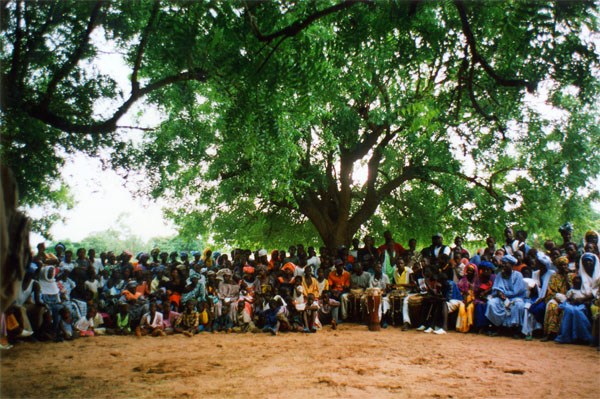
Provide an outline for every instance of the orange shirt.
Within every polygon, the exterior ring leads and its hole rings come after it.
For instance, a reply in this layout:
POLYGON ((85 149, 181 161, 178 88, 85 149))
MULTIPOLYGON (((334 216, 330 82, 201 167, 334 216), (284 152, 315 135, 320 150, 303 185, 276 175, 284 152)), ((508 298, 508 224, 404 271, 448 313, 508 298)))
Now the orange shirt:
POLYGON ((350 288, 350 273, 344 270, 341 276, 338 276, 335 270, 334 270, 329 273, 328 280, 330 290, 335 291, 340 291, 346 288, 350 288))

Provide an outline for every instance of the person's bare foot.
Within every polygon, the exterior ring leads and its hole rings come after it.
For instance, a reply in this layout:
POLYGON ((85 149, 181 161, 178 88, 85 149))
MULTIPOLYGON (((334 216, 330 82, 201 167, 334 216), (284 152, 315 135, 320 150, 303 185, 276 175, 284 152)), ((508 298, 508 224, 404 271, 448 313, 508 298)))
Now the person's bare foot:
POLYGON ((182 333, 188 337, 192 337, 193 334, 191 332, 187 331, 183 331, 184 332, 182 333))
POLYGON ((410 325, 408 323, 404 323, 403 327, 402 327, 401 331, 406 331, 410 329, 410 325))

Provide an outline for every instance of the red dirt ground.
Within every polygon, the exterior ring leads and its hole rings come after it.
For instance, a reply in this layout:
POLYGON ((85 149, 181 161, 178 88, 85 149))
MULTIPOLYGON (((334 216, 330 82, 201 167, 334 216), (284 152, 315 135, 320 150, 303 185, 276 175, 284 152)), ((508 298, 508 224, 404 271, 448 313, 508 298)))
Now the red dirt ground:
POLYGON ((451 333, 441 336, 391 328, 372 333, 363 326, 344 324, 336 331, 326 329, 315 334, 281 334, 275 337, 267 334, 201 334, 189 339, 181 335, 167 337, 103 336, 62 343, 23 343, 1 353, 0 397, 5 398, 21 397, 34 398, 279 398, 529 398, 600 398, 600 355, 595 348, 473 335, 451 333))

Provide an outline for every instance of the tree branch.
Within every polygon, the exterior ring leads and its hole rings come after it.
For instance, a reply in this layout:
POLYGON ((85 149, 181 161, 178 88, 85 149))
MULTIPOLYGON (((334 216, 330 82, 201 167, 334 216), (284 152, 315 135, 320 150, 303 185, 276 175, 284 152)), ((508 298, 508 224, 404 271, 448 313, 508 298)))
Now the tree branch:
POLYGON ((491 78, 495 80, 500 86, 515 87, 527 87, 528 92, 532 93, 536 90, 537 82, 530 82, 526 80, 518 79, 506 79, 497 74, 485 59, 481 55, 478 51, 475 39, 469 23, 465 7, 462 0, 454 0, 454 3, 459 13, 460 19, 461 19, 462 29, 467 41, 473 60, 481 65, 491 78))
POLYGON ((46 107, 49 105, 50 99, 60 81, 66 77, 79 61, 82 56, 89 41, 89 37, 99 21, 101 15, 100 10, 105 0, 98 0, 92 10, 87 27, 79 44, 73 53, 68 57, 66 61, 54 76, 53 76, 48 85, 42 101, 43 106, 46 107))
POLYGON ((131 77, 131 88, 132 92, 139 90, 139 84, 137 80, 137 76, 140 68, 142 59, 145 49, 148 40, 153 28, 154 22, 158 13, 160 2, 159 0, 155 0, 150 16, 142 34, 140 42, 138 47, 131 77))
POLYGON ((347 0, 343 2, 316 12, 302 19, 296 21, 284 28, 267 35, 263 35, 257 26, 255 18, 250 13, 249 7, 245 6, 250 18, 251 25, 258 40, 264 42, 268 42, 280 37, 286 38, 295 36, 315 21, 323 17, 337 12, 344 9, 349 8, 356 4, 360 3, 373 4, 370 0, 347 0))
POLYGON ((151 92, 173 83, 187 81, 196 81, 205 82, 207 78, 207 74, 205 70, 201 69, 196 69, 170 76, 149 84, 135 92, 132 92, 130 96, 117 110, 110 118, 104 121, 87 124, 81 124, 73 123, 66 119, 51 112, 42 104, 33 104, 27 103, 23 105, 23 109, 31 116, 53 127, 69 133, 100 134, 111 132, 116 129, 118 121, 138 99, 151 92))

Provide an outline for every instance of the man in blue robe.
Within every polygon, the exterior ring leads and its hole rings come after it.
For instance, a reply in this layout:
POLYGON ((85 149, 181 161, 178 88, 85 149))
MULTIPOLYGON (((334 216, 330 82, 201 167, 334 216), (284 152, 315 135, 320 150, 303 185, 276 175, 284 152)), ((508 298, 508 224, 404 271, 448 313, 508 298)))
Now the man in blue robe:
POLYGON ((501 259, 502 271, 497 275, 492 288, 492 295, 488 302, 485 316, 497 327, 509 327, 514 336, 519 334, 519 327, 523 325, 525 314, 525 299, 527 295, 527 290, 521 273, 517 271, 513 271, 512 268, 518 261, 511 255, 506 255, 501 259))

